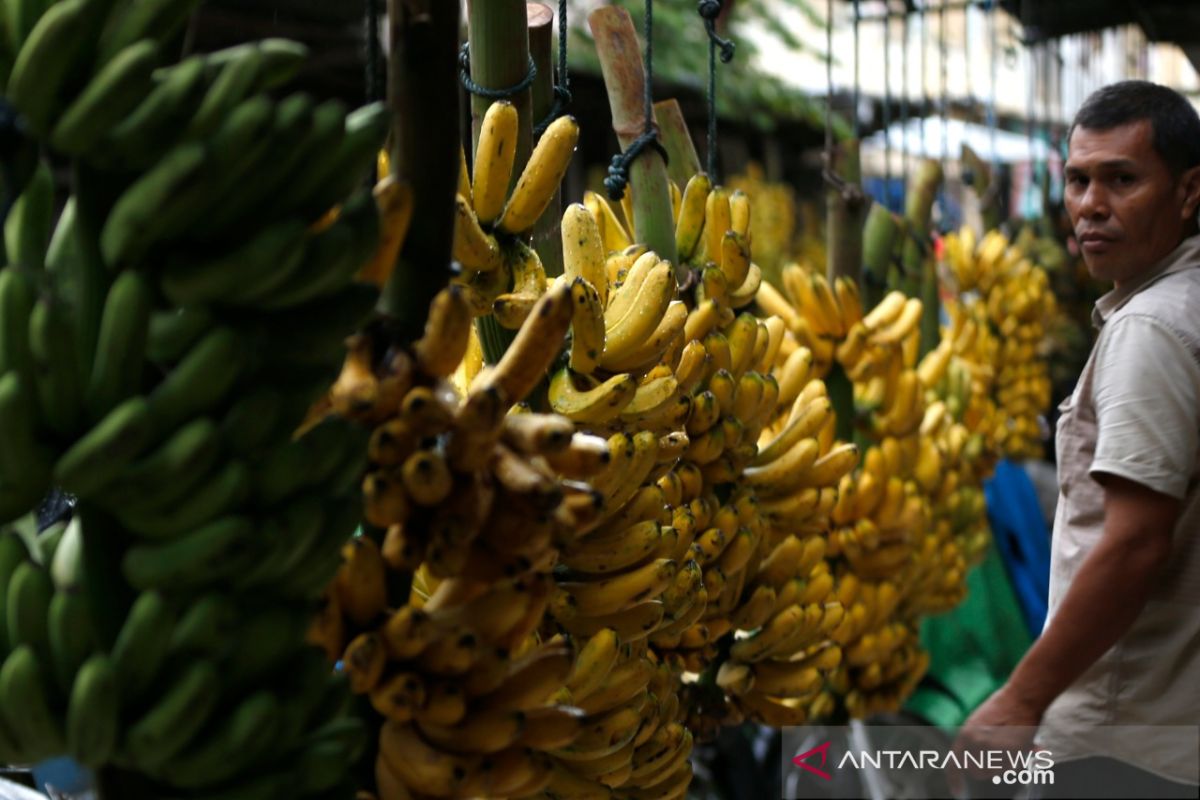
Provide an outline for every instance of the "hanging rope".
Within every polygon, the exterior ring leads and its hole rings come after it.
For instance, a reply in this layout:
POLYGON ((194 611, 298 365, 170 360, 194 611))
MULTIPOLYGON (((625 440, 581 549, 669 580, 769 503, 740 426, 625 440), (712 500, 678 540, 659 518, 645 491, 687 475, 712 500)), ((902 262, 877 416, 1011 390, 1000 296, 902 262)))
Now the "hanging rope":
POLYGON ((554 99, 546 118, 535 126, 532 133, 534 140, 538 139, 555 120, 565 114, 573 99, 570 90, 570 84, 567 53, 568 43, 567 10, 568 0, 558 0, 558 59, 553 89, 554 99))
POLYGON ((909 18, 907 11, 903 15, 902 72, 901 102, 902 162, 903 183, 901 200, 902 204, 906 195, 910 171, 908 142, 907 137, 907 128, 910 116, 909 111, 909 81, 910 77, 909 62, 909 41, 910 37, 909 18))
POLYGON ((859 27, 861 18, 859 0, 853 0, 853 57, 854 65, 852 95, 853 123, 854 139, 860 139, 860 127, 858 111, 860 102, 860 40, 859 27))
POLYGON ((501 100, 513 97, 529 89, 537 75, 537 69, 533 57, 529 56, 527 72, 524 78, 517 84, 509 88, 493 89, 482 87, 470 77, 469 42, 464 42, 459 52, 460 83, 469 93, 492 100, 501 100))
POLYGON ((644 131, 625 151, 614 156, 609 166, 608 175, 604 181, 608 196, 615 201, 622 200, 629 181, 629 168, 633 161, 648 147, 652 147, 658 151, 665 162, 668 158, 666 151, 658 140, 657 133, 653 120, 653 0, 645 0, 644 36, 645 40, 644 68, 645 72, 644 95, 644 131))
POLYGON ((942 159, 943 173, 950 156, 948 146, 948 76, 947 69, 948 53, 946 39, 946 6, 944 0, 939 9, 939 44, 941 100, 940 106, 942 129, 942 159))
POLYGON ((735 55, 735 43, 718 35, 716 28, 716 22, 722 10, 722 0, 699 0, 697 7, 698 12, 703 19, 709 42, 708 64, 709 66, 707 108, 708 117, 707 144, 707 169, 711 180, 716 182, 717 152, 716 72, 717 53, 719 49, 721 63, 729 63, 735 55))
POLYGON ((892 210, 891 195, 892 172, 891 167, 892 148, 890 135, 891 123, 891 72, 890 61, 891 39, 891 16, 890 3, 885 2, 885 10, 883 24, 884 70, 884 87, 883 126, 885 134, 884 144, 885 156, 884 174, 885 178, 884 187, 884 206, 892 210))
POLYGON ((833 154, 832 115, 833 91, 832 62, 832 49, 833 0, 827 0, 826 41, 826 54, 827 100, 825 110, 825 156, 827 169, 832 162, 833 154))

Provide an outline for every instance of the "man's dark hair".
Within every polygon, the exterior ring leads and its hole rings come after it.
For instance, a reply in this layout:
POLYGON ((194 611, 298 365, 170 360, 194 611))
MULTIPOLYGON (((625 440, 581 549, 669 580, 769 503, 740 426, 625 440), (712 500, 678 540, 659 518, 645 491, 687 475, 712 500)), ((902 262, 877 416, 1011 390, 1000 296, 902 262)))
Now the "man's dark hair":
POLYGON ((1143 120, 1150 120, 1153 134, 1153 147, 1175 175, 1200 164, 1200 117, 1188 100, 1174 90, 1148 81, 1128 80, 1106 86, 1092 93, 1077 112, 1068 136, 1078 127, 1100 131, 1104 131, 1143 120))

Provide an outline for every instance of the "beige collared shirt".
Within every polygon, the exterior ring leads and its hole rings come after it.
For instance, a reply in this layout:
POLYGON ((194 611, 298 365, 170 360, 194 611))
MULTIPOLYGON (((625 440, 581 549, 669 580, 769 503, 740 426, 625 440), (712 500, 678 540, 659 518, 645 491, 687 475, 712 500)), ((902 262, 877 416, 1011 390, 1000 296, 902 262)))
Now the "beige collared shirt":
POLYGON ((1093 477, 1098 473, 1118 475, 1183 501, 1169 564, 1133 627, 1048 709, 1038 739, 1060 761, 1092 755, 1110 756, 1179 782, 1200 783, 1200 734, 1184 735, 1165 726, 1200 726, 1200 452, 1200 237, 1189 238, 1135 283, 1109 292, 1096 303, 1092 318, 1101 331, 1072 396, 1062 403, 1056 439, 1060 492, 1054 524, 1047 624, 1051 622, 1079 567, 1101 538, 1104 523, 1103 490, 1093 477))

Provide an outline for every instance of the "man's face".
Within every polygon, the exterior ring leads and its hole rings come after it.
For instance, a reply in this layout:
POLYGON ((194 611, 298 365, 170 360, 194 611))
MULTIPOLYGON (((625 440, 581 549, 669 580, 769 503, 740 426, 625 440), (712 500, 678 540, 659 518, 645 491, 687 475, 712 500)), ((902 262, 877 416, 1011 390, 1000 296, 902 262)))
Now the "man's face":
POLYGON ((1095 279, 1119 284, 1132 280, 1171 252, 1190 232, 1200 196, 1200 169, 1193 169, 1177 177, 1154 149, 1151 122, 1147 119, 1103 131, 1077 127, 1071 136, 1066 167, 1065 204, 1090 275, 1095 279))

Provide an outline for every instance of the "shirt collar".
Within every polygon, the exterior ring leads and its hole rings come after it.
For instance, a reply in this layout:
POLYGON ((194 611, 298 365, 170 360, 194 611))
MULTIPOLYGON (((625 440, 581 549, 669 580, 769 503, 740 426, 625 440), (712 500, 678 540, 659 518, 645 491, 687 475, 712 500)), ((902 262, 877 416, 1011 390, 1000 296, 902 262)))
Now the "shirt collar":
POLYGON ((1114 288, 1097 300, 1091 314, 1093 325, 1098 329, 1118 310, 1122 307, 1135 295, 1169 274, 1200 266, 1200 233, 1187 238, 1174 250, 1132 282, 1127 283, 1119 288, 1114 288))

